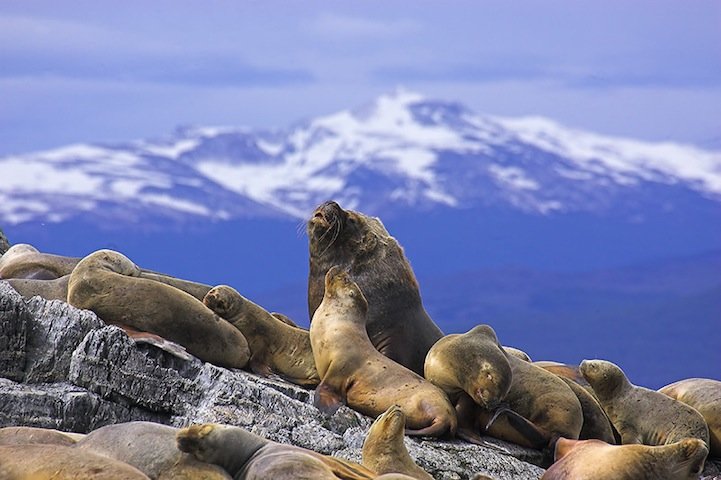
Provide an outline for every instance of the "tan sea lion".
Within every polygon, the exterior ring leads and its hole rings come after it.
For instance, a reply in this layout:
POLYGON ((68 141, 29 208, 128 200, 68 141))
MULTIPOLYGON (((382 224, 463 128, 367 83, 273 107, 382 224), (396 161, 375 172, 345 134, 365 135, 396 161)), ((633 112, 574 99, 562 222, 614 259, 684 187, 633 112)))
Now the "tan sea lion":
POLYGON ((326 202, 316 209, 306 225, 309 239, 310 265, 308 289, 309 312, 311 319, 324 298, 324 284, 326 272, 337 264, 347 269, 368 300, 367 332, 371 342, 381 353, 421 375, 426 354, 433 344, 444 335, 430 318, 423 307, 417 281, 410 265, 396 239, 389 235, 380 220, 351 210, 343 210, 336 202, 326 202))
POLYGON ((66 446, 70 446, 76 443, 78 434, 68 434, 59 430, 24 426, 13 426, 9 427, 0 428, 0 445, 42 444, 50 444, 66 446))
MULTIPOLYGON (((80 262, 81 258, 64 256, 39 252, 36 248, 28 244, 16 244, 0 258, 0 279, 16 279, 55 280, 70 274, 76 265, 80 262)), ((164 274, 145 269, 140 269, 140 277, 164 283, 184 291, 201 301, 205 295, 212 287, 203 284, 177 278, 164 274)), ((41 297, 45 287, 40 283, 19 284, 27 288, 38 288, 41 297)), ((52 290, 54 296, 60 297, 59 290, 52 290)), ((48 299, 57 299, 51 298, 42 297, 48 299)))
POLYGON ((541 480, 690 480, 697 479, 702 471, 708 450, 704 442, 698 439, 686 439, 663 446, 629 445, 611 445, 599 440, 569 440, 560 438, 556 445, 556 462, 542 475, 541 480))
POLYGON ((246 340, 236 328, 213 312, 191 295, 178 289, 159 282, 139 277, 140 269, 122 254, 109 250, 100 250, 82 259, 73 271, 69 282, 68 303, 76 307, 92 310, 106 322, 119 325, 127 325, 140 331, 152 333, 181 345, 198 358, 225 367, 242 368, 247 364, 250 354, 246 340))
POLYGON ((70 274, 55 279, 43 280, 39 279, 11 278, 3 280, 10 284, 19 294, 25 298, 30 298, 34 296, 39 296, 47 300, 58 300, 67 301, 67 293, 70 274))
POLYGON ((679 381, 662 388, 658 391, 690 406, 700 413, 708 425, 710 438, 710 456, 715 457, 721 457, 721 381, 701 378, 693 378, 679 381))
POLYGON ((368 338, 365 326, 368 304, 358 285, 351 280, 347 272, 337 266, 330 269, 326 275, 323 301, 315 313, 311 323, 310 336, 315 362, 321 381, 315 391, 314 404, 325 413, 332 413, 342 404, 346 404, 355 410, 375 418, 393 405, 398 405, 406 416, 407 434, 437 436, 455 432, 456 424, 455 412, 447 397, 442 391, 420 376, 378 352, 368 338))
POLYGON ((234 288, 222 284, 210 290, 203 301, 206 306, 240 330, 248 342, 251 354, 249 366, 253 372, 265 376, 275 374, 295 384, 306 386, 316 386, 320 381, 315 364, 308 331, 288 324, 239 294, 234 288))
POLYGON ((155 423, 138 421, 104 426, 91 432, 82 440, 77 443, 74 448, 105 456, 130 465, 138 469, 152 479, 221 480, 231 480, 230 475, 217 465, 200 462, 191 455, 180 451, 177 447, 176 436, 179 429, 155 423))
POLYGON ((525 361, 530 362, 532 361, 529 355, 525 352, 519 349, 512 347, 507 346, 503 346, 504 351, 509 355, 511 355, 525 361))
POLYGON ((368 431, 362 449, 362 464, 378 474, 393 473, 401 473, 419 480, 433 480, 432 476, 418 466, 409 454, 404 443, 405 416, 402 411, 397 405, 393 405, 376 419, 368 431))
POLYGON ((324 455, 298 447, 277 443, 258 436, 238 427, 215 424, 203 424, 181 429, 176 436, 179 450, 192 454, 199 461, 217 465, 226 470, 234 479, 259 480, 273 479, 277 480, 304 479, 338 479, 358 480, 375 478, 376 474, 360 464, 324 455))
POLYGON ((30 445, 0 445, 0 478, 11 480, 17 479, 38 480, 149 480, 149 477, 130 465, 90 452, 80 450, 69 446, 40 444, 30 445))
POLYGON ((532 363, 560 377, 563 377, 574 381, 585 388, 589 389, 592 393, 592 389, 589 384, 580 372, 578 365, 571 365, 553 361, 536 361, 532 363))
MULTIPOLYGON (((583 427, 583 412, 580 402, 569 386, 555 375, 533 364, 509 355, 508 359, 512 370, 512 380, 511 387, 504 400, 505 409, 498 409, 486 423, 486 434, 532 448, 541 449, 550 445, 556 437, 578 438, 583 427)), ((487 413, 481 411, 481 423, 486 422, 487 413)))
POLYGON ((583 426, 579 435, 579 440, 594 439, 598 439, 610 444, 615 444, 619 442, 620 438, 617 439, 610 420, 605 412, 598 402, 596 398, 583 387, 577 383, 565 377, 558 377, 563 380, 574 393, 578 399, 582 408, 583 416, 583 426))
POLYGON ((580 366, 580 372, 591 385, 601 405, 621 437, 622 444, 667 445, 688 438, 697 438, 709 445, 709 432, 705 420, 696 410, 663 394, 646 388, 633 385, 618 366, 605 360, 584 360, 580 366))

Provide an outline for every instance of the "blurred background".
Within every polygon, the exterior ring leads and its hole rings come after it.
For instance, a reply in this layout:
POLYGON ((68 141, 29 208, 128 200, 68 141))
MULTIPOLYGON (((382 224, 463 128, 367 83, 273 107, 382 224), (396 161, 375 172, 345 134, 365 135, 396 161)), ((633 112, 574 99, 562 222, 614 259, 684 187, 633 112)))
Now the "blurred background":
POLYGON ((100 248, 116 248, 144 267, 211 284, 227 283, 269 310, 285 313, 308 326, 306 287, 308 260, 305 220, 316 205, 328 199, 378 217, 401 243, 417 274, 427 310, 446 333, 463 332, 482 322, 492 325, 502 343, 526 350, 533 359, 576 363, 585 358, 605 358, 621 365, 633 383, 655 388, 685 377, 721 378, 721 6, 716 1, 544 1, 366 2, 86 1, 24 1, 0 2, 0 226, 12 243, 27 242, 46 252, 80 257, 100 248))

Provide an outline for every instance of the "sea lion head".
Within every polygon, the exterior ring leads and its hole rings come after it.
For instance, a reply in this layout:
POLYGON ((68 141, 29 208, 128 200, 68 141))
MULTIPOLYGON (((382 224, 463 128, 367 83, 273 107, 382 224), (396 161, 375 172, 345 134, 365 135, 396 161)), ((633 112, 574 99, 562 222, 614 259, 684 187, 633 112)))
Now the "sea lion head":
POLYGON ((227 285, 219 285, 214 287, 207 293, 203 299, 204 305, 214 312, 222 318, 227 319, 235 317, 239 313, 242 308, 243 302, 242 296, 233 288, 227 285))
POLYGON ((366 441, 371 438, 376 442, 387 445, 391 444, 396 439, 403 438, 406 420, 405 415, 398 405, 391 405, 385 412, 378 416, 371 426, 367 435, 366 441))
POLYGON ((488 409, 494 409, 507 394, 511 387, 512 379, 512 370, 506 353, 500 344, 493 329, 487 325, 478 325, 465 334, 469 338, 478 337, 495 344, 496 348, 486 349, 481 350, 477 349, 467 352, 469 364, 474 366, 474 373, 467 377, 472 380, 474 388, 467 392, 476 403, 488 409))
POLYGON ((203 424, 201 425, 195 425, 179 430, 176 436, 177 445, 179 450, 194 455, 196 459, 208 463, 212 463, 216 455, 217 445, 212 441, 214 432, 219 426, 211 424, 203 424))
POLYGON ((331 299, 336 302, 345 307, 358 309, 362 312, 364 320, 368 305, 367 300, 356 283, 350 277, 348 271, 336 265, 330 268, 326 274, 325 279, 325 299, 331 299))
POLYGON ((76 268, 80 271, 84 268, 93 269, 99 269, 106 270, 127 276, 138 277, 141 272, 140 268, 136 265, 127 257, 121 253, 113 250, 105 249, 101 249, 85 257, 77 264, 76 268))
POLYGON ((327 257, 339 263, 341 259, 352 258, 358 259, 372 252, 377 242, 377 236, 373 234, 375 230, 386 231, 379 220, 351 210, 345 210, 333 201, 328 201, 317 207, 307 223, 307 232, 309 239, 309 249, 312 257, 327 257))
POLYGON ((603 360, 583 360, 578 368, 580 372, 589 383, 597 395, 601 398, 610 398, 623 387, 629 384, 629 382, 621 368, 611 362, 603 360))

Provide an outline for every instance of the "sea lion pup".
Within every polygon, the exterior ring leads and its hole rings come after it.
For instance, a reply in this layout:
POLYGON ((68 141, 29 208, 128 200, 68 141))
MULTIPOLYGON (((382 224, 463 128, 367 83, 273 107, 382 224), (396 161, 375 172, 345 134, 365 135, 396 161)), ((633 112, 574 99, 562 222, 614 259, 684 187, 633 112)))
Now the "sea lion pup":
POLYGON ((298 447, 270 441, 238 427, 215 424, 203 424, 181 429, 176 436, 178 448, 182 451, 194 455, 197 460, 223 467, 234 479, 257 480, 275 479, 279 480, 292 479, 335 479, 339 478, 353 480, 376 478, 376 474, 360 464, 324 455, 298 447))
POLYGON ((176 479, 231 480, 230 475, 219 466, 201 462, 191 455, 180 451, 177 447, 176 436, 179 429, 155 423, 138 421, 104 426, 91 432, 82 440, 77 443, 74 448, 104 456, 133 466, 152 479, 176 479))
MULTIPOLYGON (((486 434, 524 446, 537 449, 542 449, 550 445, 556 437, 578 438, 583 427, 583 411, 577 396, 566 383, 555 375, 533 364, 509 355, 508 359, 512 370, 512 381, 511 386, 503 402, 508 408, 498 408, 486 425, 486 434)), ((488 414, 481 411, 481 421, 485 422, 488 414)))
POLYGON ((398 363, 422 375, 425 356, 433 344, 444 335, 428 315, 422 304, 418 283, 411 267, 396 239, 389 235, 380 220, 351 210, 343 210, 336 202, 326 202, 316 209, 306 225, 309 241, 310 263, 308 289, 309 314, 311 319, 324 298, 324 284, 326 272, 333 266, 338 265, 346 268, 368 300, 367 332, 370 340, 377 350, 398 363))
POLYGON ((34 296, 39 296, 47 300, 56 300, 67 301, 67 293, 70 274, 58 278, 48 280, 36 279, 14 278, 4 279, 14 289, 24 298, 30 298, 34 296))
POLYGON ((178 289, 162 283, 139 277, 140 269, 122 254, 109 250, 100 250, 81 259, 73 271, 69 282, 68 303, 76 307, 92 310, 106 322, 119 325, 127 325, 142 332, 149 332, 181 345, 198 358, 225 367, 242 368, 247 364, 250 354, 247 342, 240 331, 213 312, 191 295, 178 289))
MULTIPOLYGON (((55 280, 70 274, 76 265, 80 262, 81 258, 64 256, 39 252, 36 248, 28 244, 16 244, 0 258, 0 279, 12 279, 55 280)), ((177 278, 164 274, 145 269, 140 269, 140 277, 164 283, 189 293, 201 301, 205 295, 212 287, 203 284, 177 278)), ((26 288, 40 288, 38 295, 43 296, 43 288, 38 286, 42 283, 34 284, 29 283, 26 288)), ((42 297, 51 300, 55 298, 42 297)))
POLYGON ((405 416, 397 405, 392 405, 374 421, 367 434, 362 448, 362 464, 378 474, 393 473, 401 473, 420 480, 433 480, 433 477, 418 466, 409 454, 404 443, 405 416))
POLYGON ((325 290, 323 301, 315 313, 310 329, 310 340, 317 369, 322 381, 315 390, 314 403, 321 411, 332 414, 341 404, 345 404, 357 411, 375 418, 393 405, 398 405, 406 416, 407 434, 435 436, 455 433, 456 425, 455 411, 444 393, 430 382, 378 352, 369 340, 365 326, 368 304, 358 285, 351 280, 347 272, 336 266, 330 269, 326 275, 325 290))
POLYGON ((685 439, 665 446, 627 445, 611 445, 599 440, 571 440, 560 438, 556 445, 556 462, 542 475, 541 480, 686 480, 697 479, 702 471, 708 450, 704 442, 698 439, 685 439))
POLYGON ((0 478, 5 479, 60 480, 149 480, 149 477, 130 465, 90 452, 80 450, 69 446, 39 444, 29 445, 0 445, 0 478))
POLYGON ((721 382, 717 380, 698 378, 692 378, 679 381, 661 388, 660 392, 696 409, 703 417, 709 427, 710 441, 710 456, 715 457, 721 457, 721 382))
POLYGON ((320 381, 315 365, 308 331, 288 324, 239 294, 234 288, 222 284, 210 290, 203 301, 206 306, 240 330, 248 342, 251 354, 249 366, 254 373, 265 376, 275 374, 295 384, 306 386, 316 386, 320 381))
POLYGON ((70 446, 76 443, 78 434, 67 434, 58 430, 42 428, 22 426, 12 426, 8 427, 0 428, 0 445, 42 444, 50 444, 66 446, 70 446))
POLYGON ((584 360, 580 366, 580 370, 585 379, 590 383, 601 405, 621 437, 622 444, 666 445, 677 442, 685 438, 697 438, 709 445, 709 432, 705 420, 696 410, 663 394, 646 388, 633 385, 618 366, 605 360, 584 360))

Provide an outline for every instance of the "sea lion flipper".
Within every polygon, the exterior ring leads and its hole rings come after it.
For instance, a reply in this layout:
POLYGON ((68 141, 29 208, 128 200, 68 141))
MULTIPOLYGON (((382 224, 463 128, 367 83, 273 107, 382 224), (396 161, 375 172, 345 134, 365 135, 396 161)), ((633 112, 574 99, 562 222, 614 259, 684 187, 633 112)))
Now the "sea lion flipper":
POLYGON ((342 394, 334 387, 322 381, 315 389, 314 398, 314 405, 322 412, 328 415, 332 415, 337 411, 339 407, 345 403, 342 394))
POLYGON ((115 325, 123 329, 130 338, 136 343, 144 343, 152 345, 181 359, 188 361, 192 360, 193 356, 181 345, 166 339, 158 335, 148 332, 140 331, 126 325, 116 324, 115 325))
POLYGON ((456 433, 457 437, 470 443, 482 446, 502 452, 509 455, 512 453, 510 451, 498 445, 489 442, 483 439, 478 433, 473 430, 459 427, 456 433))
POLYGON ((521 415, 507 408, 498 409, 486 426, 486 432, 497 426, 502 425, 504 430, 508 430, 509 428, 526 440, 528 446, 535 449, 542 449, 548 446, 551 440, 550 435, 521 415))
POLYGON ((270 377, 276 375, 271 368, 267 363, 263 362, 255 356, 252 356, 250 360, 248 365, 252 372, 260 376, 265 377, 270 377))

